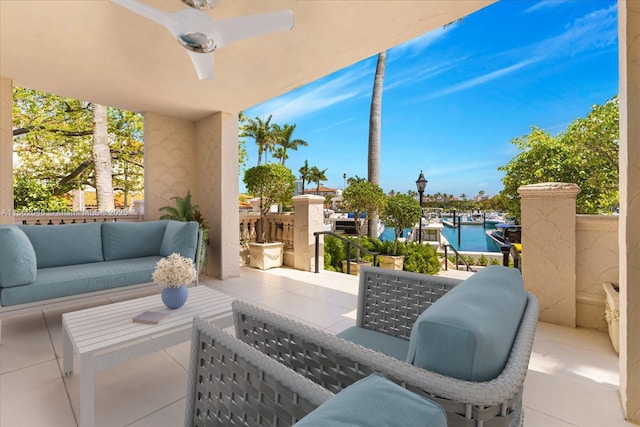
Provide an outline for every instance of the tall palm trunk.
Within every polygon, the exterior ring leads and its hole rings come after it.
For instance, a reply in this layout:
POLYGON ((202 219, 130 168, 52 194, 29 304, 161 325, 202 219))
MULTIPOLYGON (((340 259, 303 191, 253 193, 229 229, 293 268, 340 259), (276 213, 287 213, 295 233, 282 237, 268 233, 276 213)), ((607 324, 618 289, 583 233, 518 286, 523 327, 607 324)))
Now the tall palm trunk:
MULTIPOLYGON (((376 185, 380 185, 380 159, 381 137, 381 121, 382 97, 386 59, 386 51, 378 54, 377 64, 373 87, 370 114, 368 151, 368 181, 376 185)), ((379 220, 378 212, 369 218, 368 229, 368 235, 373 238, 377 237, 378 224, 379 220)))
POLYGON ((110 211, 114 211, 114 193, 112 181, 112 173, 111 154, 108 141, 107 122, 107 107, 93 103, 94 126, 93 135, 93 143, 92 147, 94 164, 98 210, 102 212, 110 211))

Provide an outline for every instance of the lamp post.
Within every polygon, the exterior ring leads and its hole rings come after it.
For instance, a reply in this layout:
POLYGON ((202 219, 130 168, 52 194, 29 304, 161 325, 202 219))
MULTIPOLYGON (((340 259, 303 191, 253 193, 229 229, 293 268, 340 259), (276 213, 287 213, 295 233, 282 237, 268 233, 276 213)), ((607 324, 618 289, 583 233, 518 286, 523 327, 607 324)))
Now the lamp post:
POLYGON ((417 180, 416 179, 416 184, 417 190, 419 194, 419 200, 421 211, 419 225, 419 243, 422 244, 422 211, 423 195, 428 181, 424 177, 422 170, 421 170, 420 174, 417 180))

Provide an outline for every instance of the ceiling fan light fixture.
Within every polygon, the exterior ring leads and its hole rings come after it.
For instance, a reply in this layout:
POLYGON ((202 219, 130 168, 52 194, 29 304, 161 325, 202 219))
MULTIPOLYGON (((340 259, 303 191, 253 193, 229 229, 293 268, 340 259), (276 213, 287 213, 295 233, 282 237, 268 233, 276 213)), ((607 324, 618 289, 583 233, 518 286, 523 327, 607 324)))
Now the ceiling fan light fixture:
POLYGON ((199 32, 183 32, 178 35, 177 39, 183 47, 191 51, 199 53, 209 53, 215 50, 217 46, 213 39, 207 35, 199 32))
POLYGON ((219 0, 180 0, 184 3, 188 5, 188 6, 198 10, 203 9, 212 9, 218 4, 219 0))

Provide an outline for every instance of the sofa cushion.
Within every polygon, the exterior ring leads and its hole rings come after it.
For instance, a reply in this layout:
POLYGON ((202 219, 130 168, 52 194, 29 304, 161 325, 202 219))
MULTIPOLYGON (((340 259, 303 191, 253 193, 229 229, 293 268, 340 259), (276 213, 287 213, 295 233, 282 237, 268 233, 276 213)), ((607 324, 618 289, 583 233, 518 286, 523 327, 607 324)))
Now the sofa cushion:
POLYGON ((412 328, 407 361, 422 368, 455 378, 472 381, 488 381, 498 376, 503 369, 509 356, 526 304, 527 296, 519 270, 500 266, 492 266, 483 269, 458 285, 421 314, 412 328))
POLYGON ((107 261, 152 256, 156 256, 160 254, 160 248, 166 227, 168 221, 150 221, 148 222, 129 223, 125 222, 111 222, 102 224, 102 246, 104 254, 104 259, 107 261))
POLYGON ((178 253, 185 258, 195 259, 198 241, 198 223, 193 221, 189 222, 169 221, 166 226, 160 249, 160 255, 164 257, 171 255, 173 253, 178 253))
POLYGON ((1 306, 7 306, 44 300, 89 292, 114 288, 141 283, 152 282, 151 277, 160 256, 122 260, 47 268, 39 270, 35 281, 27 285, 3 288, 0 293, 1 306))
POLYGON ((36 279, 37 263, 36 255, 33 247, 26 234, 15 225, 8 225, 4 226, 0 226, 0 286, 5 287, 22 285, 32 282, 36 279))
POLYGON ((101 223, 82 223, 80 224, 50 225, 19 225, 20 229, 24 231, 32 244, 36 255, 38 269, 61 266, 96 262, 103 261, 101 237, 101 223))
POLYGON ((343 331, 336 336, 395 358, 401 360, 406 360, 409 346, 409 341, 394 337, 367 329, 354 326, 343 331))
POLYGON ((344 389, 304 417, 294 425, 298 427, 338 427, 342 426, 357 427, 383 426, 392 427, 422 426, 427 427, 447 427, 446 413, 442 407, 434 402, 423 398, 403 388, 378 374, 373 374, 344 389))

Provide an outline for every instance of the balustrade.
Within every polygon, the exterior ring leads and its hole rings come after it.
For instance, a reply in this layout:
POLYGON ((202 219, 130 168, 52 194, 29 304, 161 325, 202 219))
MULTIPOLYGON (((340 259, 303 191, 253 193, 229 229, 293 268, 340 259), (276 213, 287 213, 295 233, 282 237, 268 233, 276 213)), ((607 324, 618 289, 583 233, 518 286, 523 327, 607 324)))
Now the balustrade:
MULTIPOLYGON (((290 213, 268 213, 265 217, 266 228, 268 235, 268 240, 272 242, 282 242, 285 250, 293 250, 293 238, 294 216, 290 213)), ((255 242, 258 234, 258 224, 260 219, 260 215, 256 213, 240 213, 239 222, 239 236, 241 245, 246 245, 251 242, 255 242)))
POLYGON ((121 211, 104 212, 92 211, 79 211, 57 212, 28 212, 13 212, 14 223, 24 225, 57 225, 96 222, 139 222, 143 221, 143 217, 141 213, 123 210, 121 211))

